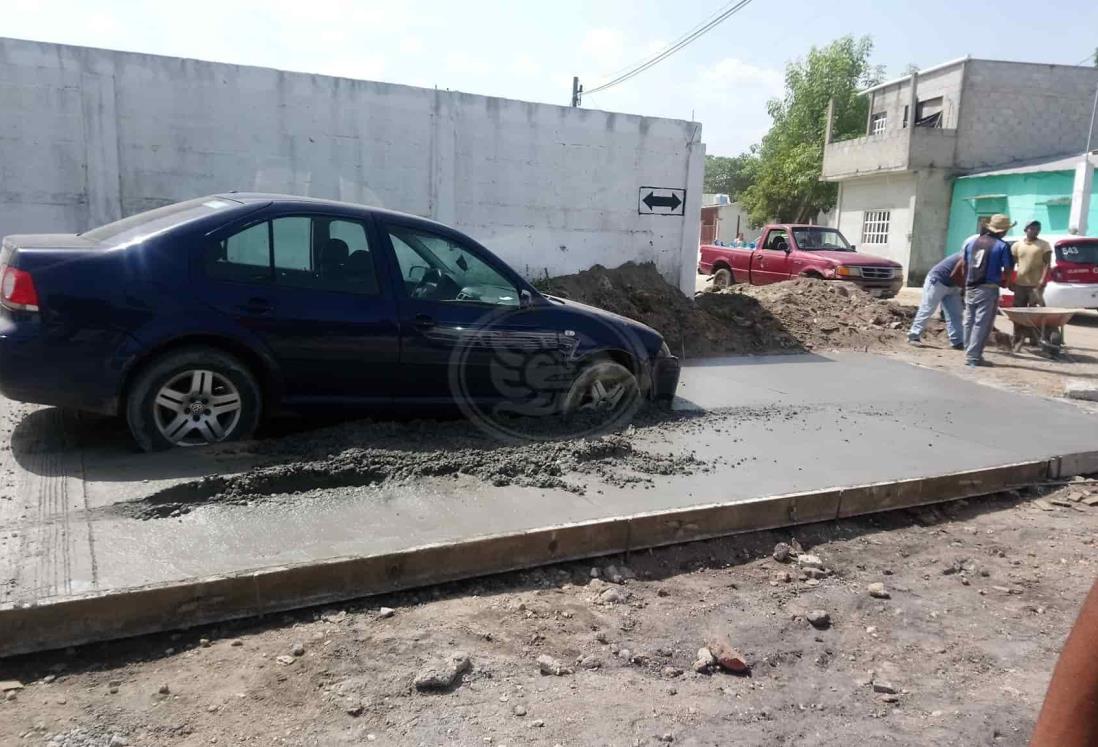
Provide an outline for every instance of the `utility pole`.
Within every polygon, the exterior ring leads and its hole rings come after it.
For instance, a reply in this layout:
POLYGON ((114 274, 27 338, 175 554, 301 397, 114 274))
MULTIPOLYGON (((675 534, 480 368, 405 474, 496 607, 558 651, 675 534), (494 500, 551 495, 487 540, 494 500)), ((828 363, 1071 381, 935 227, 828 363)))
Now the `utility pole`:
POLYGON ((571 107, 580 107, 583 90, 582 84, 580 85, 578 76, 573 77, 571 107))

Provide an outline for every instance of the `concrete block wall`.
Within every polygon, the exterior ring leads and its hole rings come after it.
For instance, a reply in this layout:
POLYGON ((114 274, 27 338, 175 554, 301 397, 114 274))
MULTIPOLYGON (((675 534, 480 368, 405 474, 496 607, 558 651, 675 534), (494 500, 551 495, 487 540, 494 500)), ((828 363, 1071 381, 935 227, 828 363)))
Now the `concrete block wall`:
POLYGON ((908 268, 910 254, 913 211, 915 203, 916 177, 911 172, 892 175, 882 175, 841 182, 835 224, 848 240, 856 245, 859 252, 885 257, 899 262, 908 268), (888 241, 884 244, 864 244, 862 234, 865 212, 885 210, 890 212, 888 241))
POLYGON ((629 260, 653 261, 667 279, 692 293, 699 233, 704 152, 698 123, 609 113, 404 86, 165 57, 5 39, 0 41, 0 233, 82 230, 133 213, 191 197, 234 189, 291 193, 370 204, 432 217, 468 232, 522 272, 534 275, 575 272, 597 263, 613 266, 629 260), (686 188, 684 216, 637 215, 638 191, 641 186, 686 188))
POLYGON ((822 178, 827 179, 838 179, 862 174, 883 172, 893 170, 903 170, 907 168, 910 137, 910 129, 890 129, 885 132, 874 136, 866 136, 825 145, 822 169, 822 178))
POLYGON ((1082 153, 1085 147, 1095 91, 1098 81, 1098 69, 1089 67, 971 60, 967 64, 957 148, 957 167, 964 170, 1004 165, 1017 161, 1063 154, 1082 153))
POLYGON ((909 257, 905 264, 907 269, 907 281, 909 285, 921 285, 931 267, 945 256, 959 250, 961 246, 948 245, 947 236, 950 215, 953 178, 949 169, 923 169, 915 172, 915 210, 913 215, 909 257))

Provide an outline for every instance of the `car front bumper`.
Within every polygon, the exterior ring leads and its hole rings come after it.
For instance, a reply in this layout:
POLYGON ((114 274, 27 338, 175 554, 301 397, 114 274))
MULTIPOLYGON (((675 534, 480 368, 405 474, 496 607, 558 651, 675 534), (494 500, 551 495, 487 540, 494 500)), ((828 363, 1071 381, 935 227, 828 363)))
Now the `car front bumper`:
POLYGON ((671 355, 654 359, 651 368, 651 387, 648 396, 654 401, 669 401, 674 398, 677 388, 681 372, 681 364, 678 358, 671 355))

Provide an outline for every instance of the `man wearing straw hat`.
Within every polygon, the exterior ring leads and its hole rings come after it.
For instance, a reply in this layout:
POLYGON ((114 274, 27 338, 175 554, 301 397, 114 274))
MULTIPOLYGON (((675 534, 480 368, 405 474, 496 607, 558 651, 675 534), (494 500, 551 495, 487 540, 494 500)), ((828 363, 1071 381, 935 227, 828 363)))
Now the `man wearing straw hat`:
POLYGON ((984 347, 993 328, 998 306, 1000 286, 1009 279, 1013 264, 1013 258, 1010 246, 1002 238, 1014 224, 1006 214, 995 214, 978 236, 967 241, 963 249, 966 294, 964 327, 965 339, 966 366, 992 366, 983 357, 984 347))

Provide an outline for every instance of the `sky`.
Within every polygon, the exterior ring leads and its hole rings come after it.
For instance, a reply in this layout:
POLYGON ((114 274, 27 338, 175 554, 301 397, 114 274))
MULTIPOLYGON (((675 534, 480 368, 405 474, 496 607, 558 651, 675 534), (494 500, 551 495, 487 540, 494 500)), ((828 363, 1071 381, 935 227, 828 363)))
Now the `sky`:
MULTIPOLYGON (((180 2, 133 2, 126 0, 0 0, 0 36, 192 58, 437 88, 563 105, 569 104, 573 74, 589 89, 656 53, 726 5, 726 0, 559 0, 549 3, 526 0, 262 0, 184 0, 180 2)), ((964 56, 1066 64, 1089 64, 1098 40, 1098 1, 1060 0, 1044 6, 1021 0, 830 0, 752 0, 751 4, 683 50, 626 83, 584 98, 586 108, 700 121, 708 154, 735 155, 759 141, 770 125, 765 103, 782 92, 785 64, 845 34, 869 35, 875 43, 873 62, 885 66, 887 78, 900 76, 909 64, 925 68, 964 56)))

